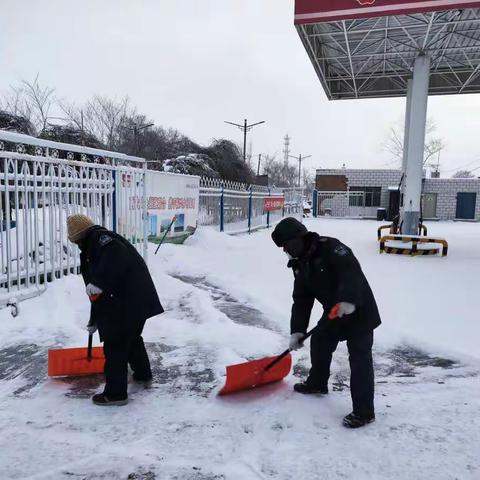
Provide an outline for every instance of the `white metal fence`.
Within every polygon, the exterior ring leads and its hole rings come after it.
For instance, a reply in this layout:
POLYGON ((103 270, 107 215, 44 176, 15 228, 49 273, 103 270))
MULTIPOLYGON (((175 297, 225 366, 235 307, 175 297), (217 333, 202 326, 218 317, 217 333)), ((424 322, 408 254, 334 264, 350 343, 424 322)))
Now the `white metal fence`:
POLYGON ((303 211, 302 195, 298 190, 290 189, 284 191, 280 189, 271 189, 264 187, 234 182, 223 181, 218 179, 202 178, 200 186, 199 223, 205 225, 218 226, 220 230, 229 233, 236 233, 249 232, 274 225, 285 216, 291 216, 302 217, 303 211), (283 207, 270 211, 265 210, 265 200, 269 198, 284 199, 283 207))
POLYGON ((79 249, 67 239, 66 218, 73 213, 83 213, 92 218, 94 222, 116 231, 130 240, 142 254, 146 255, 146 231, 145 170, 127 165, 132 162, 136 163, 141 159, 94 149, 45 141, 26 136, 0 131, 0 307, 10 304, 15 308, 19 301, 40 294, 46 287, 46 283, 73 273, 79 273, 79 249), (93 163, 88 160, 93 160, 105 163, 93 163))
POLYGON ((365 205, 365 192, 355 192, 347 191, 343 192, 333 191, 329 192, 325 191, 315 191, 313 201, 314 216, 320 216, 343 217, 351 218, 358 217, 363 217, 370 213, 365 205))

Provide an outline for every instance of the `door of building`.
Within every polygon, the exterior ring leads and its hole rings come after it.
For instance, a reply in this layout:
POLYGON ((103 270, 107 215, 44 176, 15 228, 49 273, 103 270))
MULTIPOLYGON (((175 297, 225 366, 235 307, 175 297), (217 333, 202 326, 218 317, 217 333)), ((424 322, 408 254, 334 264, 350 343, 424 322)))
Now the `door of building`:
POLYGON ((391 190, 389 194, 389 205, 388 209, 387 218, 389 221, 393 221, 396 216, 398 216, 400 208, 400 191, 398 190, 391 190))
POLYGON ((436 215, 437 203, 437 193, 425 193, 423 196, 423 219, 431 219, 436 218, 437 214, 436 215))
POLYGON ((476 192, 458 192, 457 195, 456 218, 459 219, 475 219, 476 192))

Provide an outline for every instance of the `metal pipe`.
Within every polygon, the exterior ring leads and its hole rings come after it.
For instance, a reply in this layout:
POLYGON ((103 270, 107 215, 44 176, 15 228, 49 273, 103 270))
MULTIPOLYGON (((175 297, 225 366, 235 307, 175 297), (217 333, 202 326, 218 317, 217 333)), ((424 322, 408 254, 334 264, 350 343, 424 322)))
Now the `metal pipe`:
POLYGON ((23 184, 23 218, 24 230, 23 234, 24 240, 24 266, 25 276, 25 285, 28 289, 30 285, 30 281, 29 272, 30 271, 29 264, 30 246, 29 237, 30 216, 29 199, 28 184, 29 168, 28 163, 24 161, 21 169, 23 184))
POLYGON ((18 206, 19 202, 18 181, 18 161, 19 160, 15 159, 14 164, 14 192, 15 210, 16 226, 15 230, 16 238, 16 245, 17 267, 17 290, 20 290, 20 252, 19 231, 19 227, 20 223, 19 218, 19 211, 18 206))
POLYGON ((145 162, 143 169, 143 175, 142 173, 143 181, 143 204, 142 202, 143 210, 143 251, 144 255, 143 256, 146 263, 148 264, 148 230, 149 224, 148 226, 149 221, 148 210, 148 193, 147 176, 148 174, 147 169, 147 165, 145 162))
POLYGON ((55 231, 55 207, 54 184, 54 179, 55 175, 54 166, 50 164, 48 171, 50 183, 50 190, 49 213, 49 217, 50 243, 49 248, 50 252, 51 274, 51 282, 55 279, 56 274, 55 261, 56 256, 55 231))
POLYGON ((43 233, 43 253, 44 275, 44 285, 46 289, 47 283, 47 246, 46 225, 47 221, 46 220, 46 202, 47 204, 46 195, 46 179, 45 174, 46 164, 42 162, 42 211, 43 233))
POLYGON ((62 173, 65 171, 63 166, 59 166, 58 171, 59 192, 58 193, 59 197, 58 220, 59 246, 59 277, 63 279, 64 273, 64 255, 63 232, 63 177, 62 173))
POLYGON ((34 170, 33 174, 34 186, 33 198, 34 204, 34 239, 35 245, 33 251, 35 255, 35 280, 36 286, 38 289, 40 284, 39 275, 39 256, 40 252, 39 241, 39 231, 38 224, 39 220, 38 207, 38 188, 37 183, 38 179, 37 174, 38 163, 34 161, 34 170))
POLYGON ((10 203, 10 185, 8 171, 10 167, 10 162, 5 157, 4 162, 4 178, 6 187, 5 192, 6 216, 6 227, 5 231, 6 245, 6 253, 7 275, 7 291, 10 292, 11 290, 11 269, 12 265, 11 250, 11 226, 10 203))
MULTIPOLYGON (((0 277, 2 280, 5 271, 4 246, 5 242, 3 236, 4 236, 3 232, 5 232, 5 237, 7 234, 7 228, 6 221, 3 204, 3 192, 0 192, 0 219, 2 227, 0 233, 0 239, 1 261, 1 268, 0 277)), ((5 184, 0 186, 4 192, 9 186, 5 184)), ((3 287, 3 285, 0 281, 0 286, 3 287)))

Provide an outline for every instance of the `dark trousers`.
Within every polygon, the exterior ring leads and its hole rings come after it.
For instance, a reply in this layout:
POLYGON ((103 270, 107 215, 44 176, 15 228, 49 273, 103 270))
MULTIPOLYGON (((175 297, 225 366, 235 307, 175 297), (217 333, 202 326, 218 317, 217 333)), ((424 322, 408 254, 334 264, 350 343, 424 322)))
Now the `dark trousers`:
MULTIPOLYGON (((372 355, 373 331, 347 339, 347 344, 351 374, 350 379, 350 386, 353 408, 353 412, 359 415, 370 415, 374 413, 374 376, 372 355)), ((336 349, 339 341, 338 335, 334 332, 319 330, 313 333, 310 344, 312 365, 307 382, 312 385, 321 389, 328 389, 328 381, 330 374, 330 367, 333 353, 336 349)))
POLYGON ((149 380, 152 376, 150 364, 143 340, 142 336, 139 334, 134 336, 120 335, 110 338, 106 338, 104 342, 105 366, 104 370, 106 382, 104 393, 107 397, 114 399, 123 399, 127 397, 128 374, 128 364, 132 368, 134 376, 136 380, 149 380))

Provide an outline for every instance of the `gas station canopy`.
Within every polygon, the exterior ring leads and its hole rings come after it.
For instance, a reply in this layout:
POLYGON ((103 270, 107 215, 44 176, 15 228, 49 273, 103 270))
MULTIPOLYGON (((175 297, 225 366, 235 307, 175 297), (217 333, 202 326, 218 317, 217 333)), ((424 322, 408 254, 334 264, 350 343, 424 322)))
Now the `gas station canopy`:
POLYGON ((295 0, 295 24, 302 41, 328 98, 332 100, 407 96, 407 80, 412 78, 415 60, 419 55, 424 54, 430 58, 430 77, 428 95, 480 93, 480 1, 454 0, 295 0))

